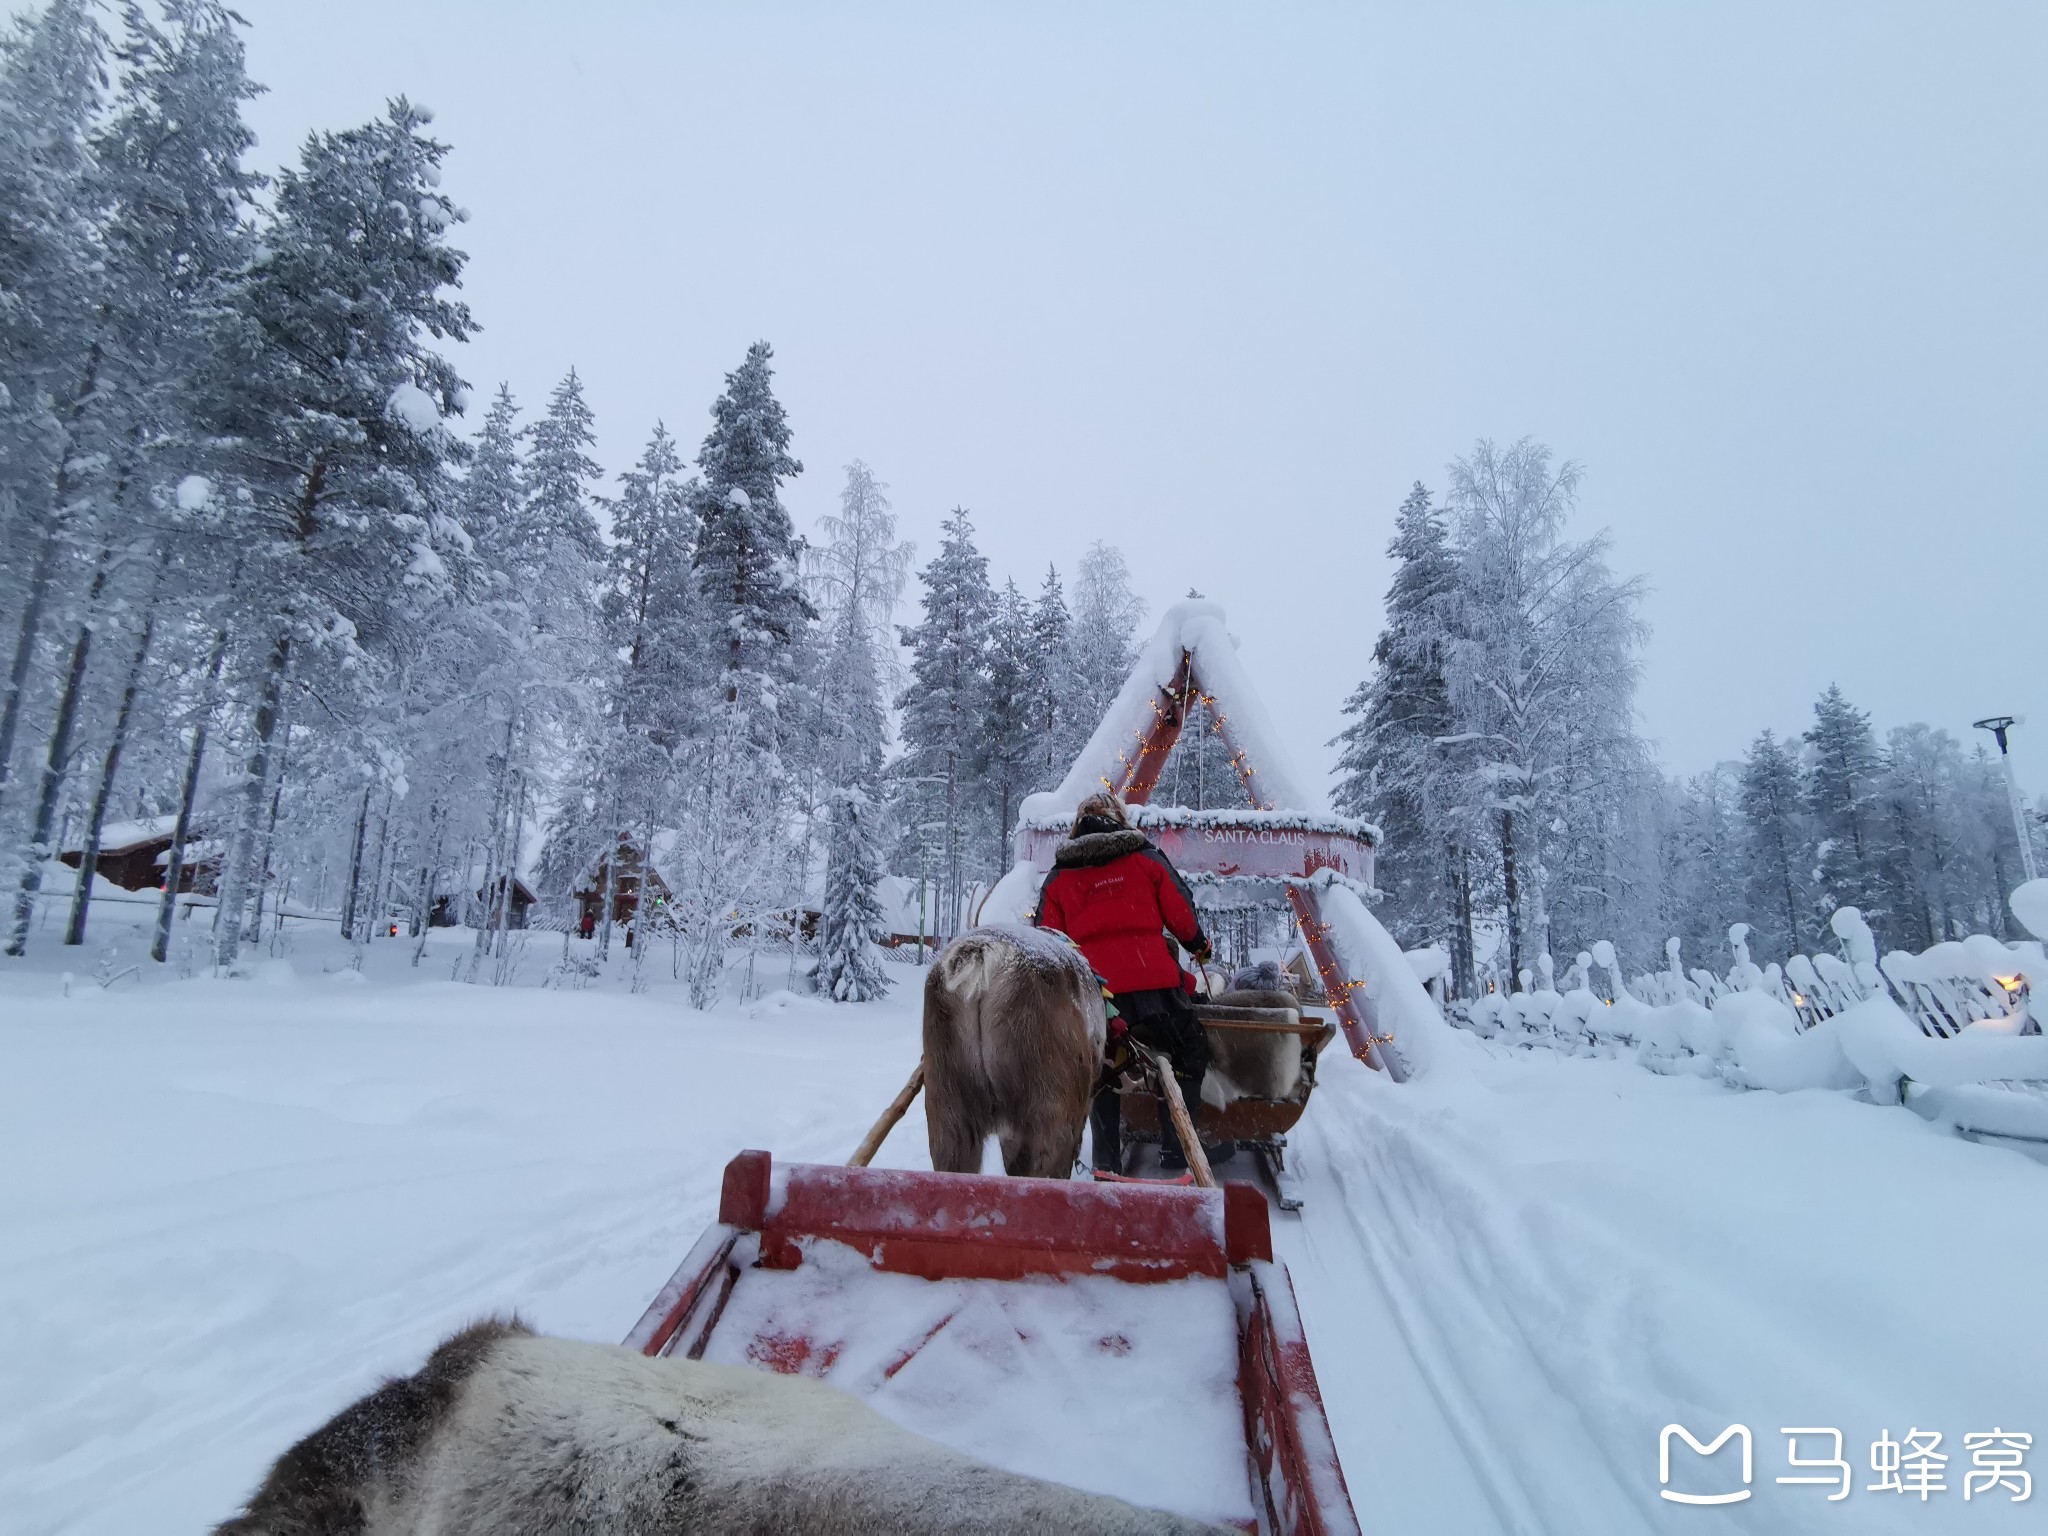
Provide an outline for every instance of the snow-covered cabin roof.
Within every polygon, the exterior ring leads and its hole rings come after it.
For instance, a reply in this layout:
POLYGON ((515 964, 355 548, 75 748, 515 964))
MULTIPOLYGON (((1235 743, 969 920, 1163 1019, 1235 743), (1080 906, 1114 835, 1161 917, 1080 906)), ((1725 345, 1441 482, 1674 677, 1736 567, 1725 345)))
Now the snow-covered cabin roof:
MULTIPOLYGON (((102 855, 127 853, 152 842, 172 838, 175 828, 176 816, 168 815, 103 824, 98 850, 102 855)), ((84 842, 83 837, 67 844, 63 851, 69 853, 82 853, 84 842)))

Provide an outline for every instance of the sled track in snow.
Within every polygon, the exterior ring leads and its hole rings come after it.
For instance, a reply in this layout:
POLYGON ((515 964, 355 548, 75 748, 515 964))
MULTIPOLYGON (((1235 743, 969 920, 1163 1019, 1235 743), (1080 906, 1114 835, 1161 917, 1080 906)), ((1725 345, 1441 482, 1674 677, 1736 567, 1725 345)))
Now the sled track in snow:
POLYGON ((1655 1498, 1623 1481, 1641 1468, 1617 1465, 1615 1438, 1577 1412, 1557 1368, 1573 1346, 1571 1324, 1559 1311, 1579 1312, 1535 1257, 1547 1240, 1526 1230, 1554 1220, 1554 1213, 1513 1210, 1486 1186, 1479 1149, 1445 1119, 1414 1127, 1382 1114, 1372 1103, 1380 1084, 1326 1083, 1290 1148, 1308 1195, 1300 1215, 1275 1218, 1276 1243, 1295 1277, 1339 1446, 1358 1501, 1383 1529, 1521 1533, 1635 1531, 1654 1518, 1655 1498))

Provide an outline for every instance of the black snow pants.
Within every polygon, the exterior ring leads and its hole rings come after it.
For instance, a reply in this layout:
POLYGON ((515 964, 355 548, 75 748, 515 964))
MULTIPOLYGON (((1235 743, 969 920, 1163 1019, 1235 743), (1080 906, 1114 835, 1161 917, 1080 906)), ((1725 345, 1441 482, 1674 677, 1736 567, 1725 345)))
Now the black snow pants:
MULTIPOLYGON (((1134 1039, 1170 1057, 1174 1076, 1191 1118, 1199 1124, 1201 1088, 1210 1057, 1205 1033, 1181 989, 1171 988, 1115 993, 1113 1001, 1134 1039)), ((1097 1093, 1091 1113, 1095 1168, 1121 1173, 1121 1114, 1117 1092, 1111 1086, 1097 1093)), ((1179 1141, 1163 1098, 1159 1106, 1161 1147, 1170 1154, 1178 1154, 1179 1141)))

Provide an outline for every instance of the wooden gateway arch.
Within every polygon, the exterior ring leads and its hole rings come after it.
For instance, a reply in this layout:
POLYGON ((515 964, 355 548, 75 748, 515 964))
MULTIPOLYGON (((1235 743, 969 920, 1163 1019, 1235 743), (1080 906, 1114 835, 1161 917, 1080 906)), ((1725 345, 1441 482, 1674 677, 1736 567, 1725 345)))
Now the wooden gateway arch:
POLYGON ((1354 1056, 1402 1081, 1411 1064, 1396 1038, 1396 1021, 1417 1018, 1416 1007, 1436 1012, 1397 947, 1367 909, 1379 830, 1368 823, 1319 811, 1295 773, 1239 661, 1218 604, 1195 599, 1171 607, 1115 700, 1058 789, 1027 798, 1014 836, 1015 864, 982 909, 984 921, 1022 920, 1035 906, 1036 894, 1082 798, 1107 788, 1132 806, 1133 819, 1197 886, 1234 883, 1255 897, 1285 900, 1299 923, 1304 942, 1354 1056), (1203 811, 1149 805, 1166 761, 1196 705, 1206 706, 1251 806, 1203 811))

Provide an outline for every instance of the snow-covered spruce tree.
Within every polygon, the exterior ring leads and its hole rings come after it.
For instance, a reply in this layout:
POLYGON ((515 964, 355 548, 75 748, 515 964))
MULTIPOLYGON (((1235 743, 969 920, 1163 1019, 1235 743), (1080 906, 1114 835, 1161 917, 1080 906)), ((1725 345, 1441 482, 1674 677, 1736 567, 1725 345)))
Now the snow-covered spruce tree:
POLYGON ((1097 540, 1083 555, 1077 568, 1068 653, 1068 680, 1065 692, 1068 733, 1063 752, 1070 763, 1101 720, 1126 679, 1135 660, 1134 633, 1147 608, 1136 595, 1124 558, 1118 549, 1097 540))
POLYGON ((591 503, 603 470, 588 451, 595 446, 594 417, 585 400, 580 380, 573 367, 551 394, 547 413, 529 429, 530 446, 524 471, 528 494, 517 562, 537 573, 545 573, 565 552, 593 563, 605 552, 591 503))
POLYGON ((1472 754, 1468 746, 1450 741, 1457 729, 1445 670, 1459 569, 1444 521, 1418 481, 1398 509, 1388 554, 1397 563, 1385 602, 1385 624, 1373 647, 1373 671, 1346 701, 1344 713, 1357 717, 1337 738, 1341 745, 1333 802, 1340 811, 1375 821, 1386 836, 1375 858, 1375 882, 1386 894, 1381 917, 1405 948, 1444 941, 1453 957, 1454 981, 1461 996, 1473 992, 1471 875, 1464 851, 1483 831, 1464 813, 1471 796, 1463 778, 1472 754))
POLYGON ((1890 939, 1884 885, 1878 865, 1876 790, 1880 761, 1868 714, 1851 706, 1837 686, 1831 685, 1814 706, 1814 724, 1802 736, 1807 745, 1801 795, 1814 832, 1815 897, 1822 918, 1843 906, 1856 906, 1872 926, 1890 939))
POLYGON ((980 727, 987 709, 989 629, 994 604, 985 559, 975 546, 972 525, 964 508, 956 508, 944 522, 940 551, 921 572, 923 620, 902 630, 903 643, 912 651, 911 683, 899 699, 904 752, 893 767, 902 789, 904 839, 898 850, 899 869, 920 874, 920 863, 928 864, 938 883, 935 932, 944 939, 966 926, 968 891, 976 875, 976 813, 988 803, 980 785, 980 727))
POLYGON ((612 502, 612 542, 607 553, 608 573, 604 608, 611 646, 623 659, 623 670, 613 690, 615 720, 627 736, 667 753, 701 730, 707 685, 695 583, 691 565, 695 519, 689 507, 691 484, 673 439, 659 423, 634 468, 622 475, 622 493, 612 502))
MULTIPOLYGON (((1607 565, 1605 535, 1574 543, 1562 537, 1581 473, 1572 463, 1552 472, 1548 448, 1526 438, 1503 450, 1484 440, 1449 468, 1451 512, 1460 570, 1446 659, 1446 676, 1457 717, 1455 738, 1472 749, 1473 804, 1493 823, 1507 922, 1509 970, 1532 968, 1552 947, 1552 869, 1572 872, 1556 889, 1568 897, 1614 866, 1609 854, 1642 766, 1642 746, 1633 729, 1633 692, 1642 627, 1638 614, 1641 583, 1616 581, 1607 565)), ((1575 950, 1605 936, 1616 904, 1631 899, 1618 878, 1590 917, 1571 911, 1572 926, 1556 935, 1575 950)))
POLYGON ((993 602, 987 648, 987 690, 978 729, 980 775, 988 798, 989 870, 998 879, 1009 868, 1011 835, 1020 801, 1030 791, 1036 746, 1030 694, 1034 656, 1031 609, 1011 580, 993 602))
MULTIPOLYGON (((1067 750, 1074 731, 1069 719, 1072 705, 1066 685, 1066 671, 1071 642, 1071 624, 1057 567, 1050 565, 1032 608, 1027 672, 1024 688, 1033 747, 1027 792, 1049 791, 1060 782, 1078 749, 1067 750)), ((1084 730, 1091 733, 1095 722, 1088 722, 1084 730)))
POLYGON ((445 291, 457 285, 464 259, 443 237, 460 212, 435 190, 446 147, 425 136, 426 113, 400 99, 382 119, 345 132, 313 135, 280 181, 265 247, 236 292, 218 355, 198 388, 218 449, 218 476, 240 509, 238 534, 267 635, 257 673, 248 762, 222 882, 215 962, 230 964, 237 954, 287 676, 297 662, 333 658, 338 665, 360 652, 359 625, 376 620, 405 586, 443 579, 439 547, 462 540, 460 526, 440 509, 443 471, 457 450, 441 418, 461 408, 467 395, 451 364, 431 348, 432 339, 463 340, 472 328, 467 309, 445 291))
POLYGON ((692 753, 672 870, 664 871, 673 892, 670 909, 688 958, 692 1003, 706 1008, 716 996, 725 952, 737 933, 759 940, 771 915, 794 907, 799 845, 791 829, 792 751, 804 748, 798 729, 806 717, 801 692, 815 611, 800 588, 802 546, 780 501, 779 486, 803 468, 788 451, 792 433, 772 388, 771 347, 755 343, 712 408, 714 426, 703 442, 690 498, 697 522, 693 561, 712 691, 705 747, 692 753))
POLYGON ((877 809, 867 794, 859 788, 840 788, 828 795, 828 845, 817 977, 819 990, 839 1002, 864 1002, 883 996, 890 984, 874 946, 886 933, 886 920, 877 892, 882 869, 877 809))
MULTIPOLYGON (((492 811, 482 848, 487 898, 471 964, 472 980, 483 974, 486 955, 505 956, 508 903, 499 895, 517 875, 520 839, 532 822, 532 805, 552 798, 552 775, 572 744, 586 739, 597 712, 595 694, 602 685, 604 636, 599 617, 603 549, 591 505, 600 468, 590 456, 595 426, 573 369, 551 395, 547 412, 526 433, 531 446, 517 481, 522 493, 491 523, 497 534, 482 546, 493 567, 492 603, 502 649, 470 682, 485 700, 490 732, 502 731, 502 746, 493 754, 492 811)), ((502 963, 490 970, 494 980, 505 978, 502 963)), ((488 456, 497 460, 502 452, 492 443, 488 456)))
POLYGON ((1817 930, 1810 918, 1811 838, 1801 798, 1798 758, 1789 745, 1765 730, 1752 742, 1739 773, 1738 804, 1744 831, 1741 859, 1747 920, 1752 924, 1752 955, 1761 963, 1804 952, 1817 930))
POLYGON ((772 390, 772 350, 766 341, 754 343, 713 407, 714 426, 699 451, 700 480, 692 487, 691 500, 698 524, 693 560, 722 698, 748 718, 748 740, 771 757, 784 745, 784 688, 797 675, 799 647, 817 614, 802 591, 798 570, 802 548, 779 498, 780 483, 802 472, 802 465, 788 451, 791 435, 783 409, 772 390))

